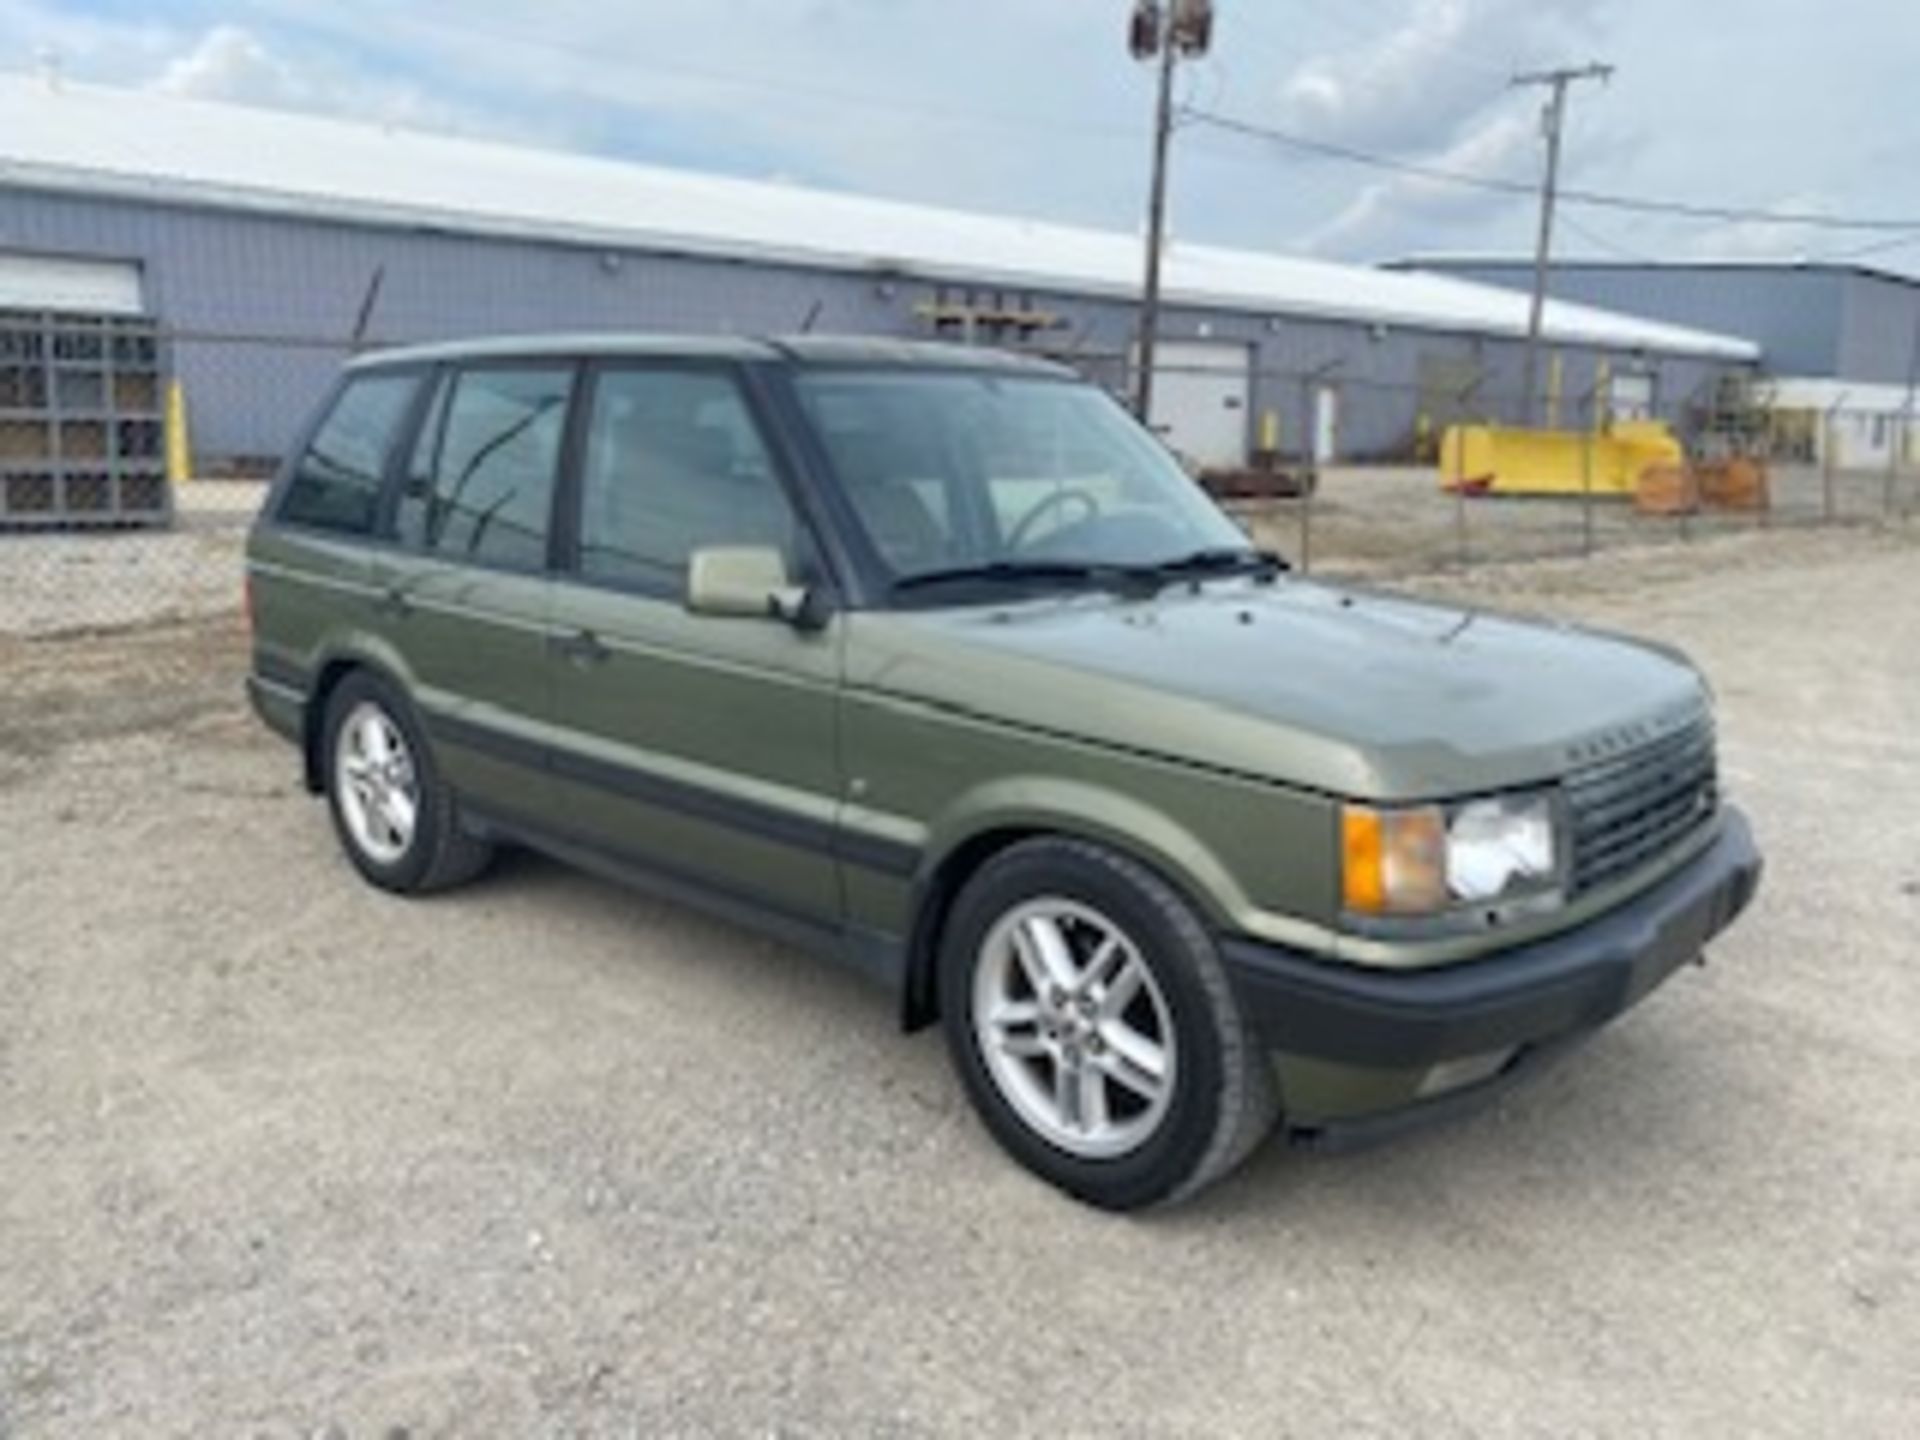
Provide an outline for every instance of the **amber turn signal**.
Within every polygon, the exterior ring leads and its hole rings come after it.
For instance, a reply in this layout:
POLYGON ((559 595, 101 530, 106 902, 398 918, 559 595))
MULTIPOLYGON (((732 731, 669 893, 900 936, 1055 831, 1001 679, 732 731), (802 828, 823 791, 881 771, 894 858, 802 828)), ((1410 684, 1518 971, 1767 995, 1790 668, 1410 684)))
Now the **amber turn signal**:
POLYGON ((1350 804, 1342 810, 1342 892, 1344 909, 1353 914, 1417 914, 1437 912, 1448 905, 1445 817, 1435 805, 1390 810, 1350 804))

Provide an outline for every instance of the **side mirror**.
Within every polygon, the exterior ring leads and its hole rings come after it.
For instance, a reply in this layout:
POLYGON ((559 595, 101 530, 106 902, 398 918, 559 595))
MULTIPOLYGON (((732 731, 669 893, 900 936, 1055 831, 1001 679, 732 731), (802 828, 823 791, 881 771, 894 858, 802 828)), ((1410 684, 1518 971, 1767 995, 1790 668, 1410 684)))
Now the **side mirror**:
POLYGON ((693 552, 689 561, 686 598, 687 609, 697 614, 746 618, 778 618, 800 629, 818 629, 826 620, 814 592, 791 581, 782 554, 770 547, 704 547, 693 552))

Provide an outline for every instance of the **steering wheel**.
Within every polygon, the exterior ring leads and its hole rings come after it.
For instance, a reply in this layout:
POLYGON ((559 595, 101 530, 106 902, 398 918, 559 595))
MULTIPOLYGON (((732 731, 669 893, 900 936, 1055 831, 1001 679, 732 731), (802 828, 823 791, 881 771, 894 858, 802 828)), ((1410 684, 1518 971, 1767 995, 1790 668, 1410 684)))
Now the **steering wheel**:
POLYGON ((1080 519, 1080 524, 1101 514, 1099 499, 1083 487, 1062 487, 1051 491, 1029 509, 1012 528, 1006 543, 1007 551, 1020 551, 1029 533, 1041 518, 1069 503, 1074 503, 1083 507, 1086 513, 1080 519))

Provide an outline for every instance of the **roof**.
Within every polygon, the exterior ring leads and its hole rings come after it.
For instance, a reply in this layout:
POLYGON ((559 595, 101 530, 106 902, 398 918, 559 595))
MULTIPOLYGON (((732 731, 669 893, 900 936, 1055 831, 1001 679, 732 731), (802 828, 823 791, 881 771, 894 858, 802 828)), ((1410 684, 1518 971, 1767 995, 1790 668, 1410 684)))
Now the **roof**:
MULTIPOLYGON (((1808 258, 1782 258, 1727 256, 1669 260, 1637 260, 1609 257, 1553 258, 1554 270, 1614 270, 1626 272, 1742 272, 1771 271, 1805 273, 1842 274, 1920 288, 1920 277, 1852 261, 1827 261, 1808 258)), ((1413 255, 1392 263, 1395 269, 1417 270, 1533 268, 1533 257, 1514 254, 1435 253, 1413 255)))
POLYGON ((1756 387, 1756 394, 1773 407, 1783 409, 1813 409, 1888 414, 1913 409, 1914 394, 1907 385, 1859 381, 1829 377, 1782 376, 1768 378, 1756 387))
MULTIPOLYGON (((22 187, 631 249, 658 250, 1130 298, 1139 291, 1141 241, 1133 234, 983 214, 399 129, 367 123, 12 75, 0 75, 0 182, 22 187)), ((1526 301, 1509 291, 1442 276, 1398 273, 1333 262, 1175 241, 1168 250, 1162 285, 1169 302, 1187 306, 1513 336, 1526 333, 1526 301)), ((1750 361, 1759 349, 1749 341, 1550 300, 1543 329, 1555 341, 1750 361)))
POLYGON ((369 351, 355 358, 349 368, 555 355, 594 357, 701 359, 729 361, 798 362, 802 365, 962 369, 1079 378, 1071 369, 1040 359, 989 348, 937 343, 820 335, 756 338, 592 332, 481 337, 369 351))

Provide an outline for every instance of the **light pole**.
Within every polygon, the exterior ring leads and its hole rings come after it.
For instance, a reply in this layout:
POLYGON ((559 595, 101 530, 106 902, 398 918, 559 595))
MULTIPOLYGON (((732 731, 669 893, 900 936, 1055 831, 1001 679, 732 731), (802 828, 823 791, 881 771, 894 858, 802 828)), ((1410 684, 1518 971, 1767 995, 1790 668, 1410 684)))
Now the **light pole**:
POLYGON ((1150 424, 1155 348, 1159 317, 1162 255, 1164 247, 1167 168, 1173 120, 1173 81, 1178 60, 1204 54, 1211 40, 1212 0, 1137 0, 1130 24, 1129 47, 1136 61, 1157 60, 1159 66, 1148 212, 1145 270, 1137 347, 1135 409, 1142 422, 1150 424))

